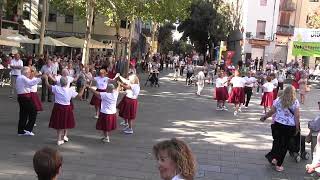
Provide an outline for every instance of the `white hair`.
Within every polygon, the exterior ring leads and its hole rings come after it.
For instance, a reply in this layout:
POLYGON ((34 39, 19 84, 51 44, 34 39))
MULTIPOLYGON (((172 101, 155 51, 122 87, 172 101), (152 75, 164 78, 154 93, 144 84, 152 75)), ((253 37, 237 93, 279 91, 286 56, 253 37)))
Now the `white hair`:
POLYGON ((68 76, 69 75, 69 71, 67 69, 63 69, 61 73, 63 77, 64 76, 68 76))
POLYGON ((63 87, 67 86, 68 82, 68 78, 66 77, 61 77, 60 79, 60 83, 61 87, 63 87))
POLYGON ((30 67, 25 67, 27 66, 23 67, 22 71, 21 72, 22 74, 26 76, 28 72, 29 70, 30 72, 30 67))

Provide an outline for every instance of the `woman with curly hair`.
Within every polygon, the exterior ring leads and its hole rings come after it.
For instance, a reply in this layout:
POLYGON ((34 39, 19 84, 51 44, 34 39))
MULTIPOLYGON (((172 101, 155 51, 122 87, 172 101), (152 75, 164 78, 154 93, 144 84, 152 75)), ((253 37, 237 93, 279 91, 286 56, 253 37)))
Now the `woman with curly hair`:
POLYGON ((300 130, 300 113, 299 106, 300 108, 299 102, 296 98, 296 92, 294 87, 290 85, 284 89, 283 94, 278 98, 274 101, 271 109, 265 116, 261 117, 260 121, 265 121, 269 117, 273 116, 274 122, 272 129, 273 139, 274 137, 272 150, 265 156, 271 164, 275 166, 275 170, 280 172, 284 170, 282 165, 287 152, 288 148, 289 139, 293 136, 298 134, 300 130))
POLYGON ((180 140, 173 138, 173 139, 160 142, 153 146, 153 152, 158 162, 158 167, 160 175, 163 180, 193 180, 195 175, 196 167, 195 159, 193 155, 191 150, 186 143, 180 140))

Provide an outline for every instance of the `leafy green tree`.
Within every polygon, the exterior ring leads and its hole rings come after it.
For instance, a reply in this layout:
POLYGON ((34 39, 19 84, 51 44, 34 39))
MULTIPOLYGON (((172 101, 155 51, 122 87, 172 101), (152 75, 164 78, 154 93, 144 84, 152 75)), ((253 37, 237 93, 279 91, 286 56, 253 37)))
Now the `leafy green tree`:
POLYGON ((219 0, 205 1, 207 0, 197 0, 192 3, 190 10, 190 17, 184 21, 181 22, 178 28, 179 31, 184 33, 182 37, 183 40, 189 39, 195 45, 195 49, 200 53, 205 54, 209 47, 209 51, 213 49, 213 45, 217 45, 221 40, 226 40, 232 28, 232 23, 228 15, 228 6, 219 0))
POLYGON ((172 50, 173 44, 173 39, 172 35, 173 35, 172 31, 175 30, 175 26, 174 25, 170 23, 167 23, 165 24, 159 28, 158 39, 159 45, 159 49, 161 53, 167 53, 172 50))

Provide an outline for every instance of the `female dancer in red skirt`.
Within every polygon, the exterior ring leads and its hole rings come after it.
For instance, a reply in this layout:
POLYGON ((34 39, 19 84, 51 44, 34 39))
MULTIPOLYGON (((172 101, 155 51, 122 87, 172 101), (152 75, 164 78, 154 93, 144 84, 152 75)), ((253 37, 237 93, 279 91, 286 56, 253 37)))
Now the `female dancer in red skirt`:
POLYGON ((107 86, 106 92, 99 92, 91 88, 90 89, 91 92, 97 97, 101 99, 101 107, 99 117, 96 124, 96 130, 100 130, 104 133, 103 134, 102 142, 109 143, 110 141, 109 137, 109 133, 117 128, 117 114, 116 116, 117 111, 116 107, 117 103, 117 99, 119 94, 119 87, 115 89, 114 85, 109 83, 107 86))
POLYGON ((245 82, 244 78, 240 77, 240 75, 239 71, 236 70, 234 74, 234 77, 231 79, 230 84, 232 84, 232 90, 228 100, 229 103, 233 103, 235 106, 234 116, 237 116, 238 112, 240 111, 241 105, 242 104, 245 102, 245 97, 244 88, 246 81, 245 82))
MULTIPOLYGON (((43 111, 43 109, 42 102, 41 102, 39 97, 37 93, 38 87, 38 85, 35 85, 31 87, 31 93, 30 91, 31 97, 31 98, 35 106, 35 108, 37 112, 42 111, 43 111)), ((31 79, 35 78, 36 73, 36 69, 35 67, 31 67, 31 79)))
POLYGON ((126 94, 120 102, 117 107, 119 110, 119 116, 123 118, 125 120, 123 124, 127 127, 124 129, 124 133, 127 134, 133 134, 133 121, 135 120, 138 107, 138 101, 137 99, 140 92, 140 88, 139 81, 138 77, 134 74, 133 74, 129 76, 129 80, 128 80, 124 78, 119 75, 117 75, 124 84, 120 84, 122 87, 126 89, 126 94))
POLYGON ((264 91, 262 98, 261 103, 260 105, 264 106, 264 111, 265 115, 267 113, 267 109, 271 107, 272 107, 273 101, 274 100, 274 96, 273 91, 275 87, 273 83, 271 82, 271 78, 269 75, 266 79, 267 81, 264 85, 263 83, 262 89, 263 87, 263 93, 264 91))
MULTIPOLYGON (((113 80, 106 77, 106 70, 102 69, 101 69, 99 73, 99 76, 93 78, 93 79, 91 80, 96 82, 96 87, 97 87, 96 91, 101 92, 105 92, 107 87, 107 84, 113 80)), ((93 95, 91 100, 90 103, 90 104, 94 106, 96 111, 94 118, 98 119, 100 113, 101 99, 98 97, 94 95, 93 95)))
POLYGON ((216 95, 215 96, 218 103, 217 104, 217 110, 221 111, 222 110, 228 110, 225 107, 225 101, 228 100, 228 91, 227 87, 228 79, 227 77, 224 77, 224 72, 222 71, 220 71, 216 80, 216 87, 215 91, 216 95))
POLYGON ((77 98, 81 99, 82 96, 84 91, 84 87, 80 90, 79 94, 72 88, 67 87, 68 83, 68 79, 65 77, 61 77, 60 82, 61 86, 56 86, 58 85, 51 86, 48 81, 48 77, 45 75, 44 77, 47 85, 52 91, 52 92, 55 96, 55 102, 50 119, 49 128, 52 128, 57 130, 57 145, 61 145, 70 140, 67 136, 67 129, 71 129, 75 127, 75 121, 73 112, 73 108, 71 107, 70 102, 72 98, 77 98))
POLYGON ((278 88, 277 90, 278 85, 278 81, 275 74, 273 73, 270 74, 271 82, 274 86, 273 93, 273 100, 274 100, 278 97, 277 93, 278 95, 278 88))

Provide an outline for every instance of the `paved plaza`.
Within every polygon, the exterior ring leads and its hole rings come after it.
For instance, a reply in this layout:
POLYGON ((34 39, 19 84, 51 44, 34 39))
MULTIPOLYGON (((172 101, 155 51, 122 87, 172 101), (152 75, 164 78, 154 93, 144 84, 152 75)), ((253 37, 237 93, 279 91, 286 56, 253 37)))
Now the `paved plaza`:
MULTIPOLYGON (((281 173, 274 172, 263 156, 270 150, 272 139, 270 129, 270 122, 262 124, 259 120, 263 108, 258 105, 260 101, 260 94, 255 96, 249 108, 244 110, 238 117, 234 117, 231 105, 228 112, 215 111, 216 102, 212 100, 212 94, 213 86, 207 86, 204 91, 204 95, 200 97, 195 96, 195 88, 185 86, 182 80, 177 82, 171 81, 168 73, 164 72, 161 79, 160 88, 142 87, 142 91, 139 97, 139 110, 133 135, 124 135, 120 128, 111 135, 111 143, 107 144, 100 143, 100 132, 95 130, 94 110, 88 102, 80 101, 74 102, 76 108, 74 112, 77 120, 77 127, 70 131, 69 137, 71 141, 58 148, 62 153, 64 162, 60 179, 65 180, 156 180, 160 179, 155 160, 152 154, 152 146, 161 140, 175 137, 183 139, 190 145, 196 157, 198 164, 197 180, 291 180, 316 179, 304 173, 304 165, 310 161, 302 161, 298 163, 288 156, 284 162, 285 171, 281 173)), ((18 103, 14 100, 8 98, 9 88, 0 88, 0 124, 1 128, 0 135, 1 139, 0 158, 0 179, 7 180, 15 179, 24 180, 36 180, 32 165, 32 157, 36 150, 46 146, 56 147, 56 132, 48 127, 52 104, 44 103, 44 111, 39 114, 34 137, 17 137, 18 109, 18 103)), ((319 99, 319 90, 313 89, 307 98, 307 104, 302 106, 302 124, 303 132, 307 133, 306 124, 307 120, 314 118, 318 112, 316 103, 319 99)), ((140 84, 144 84, 146 79, 142 79, 140 84)), ((307 149, 311 149, 308 144, 307 149)))

